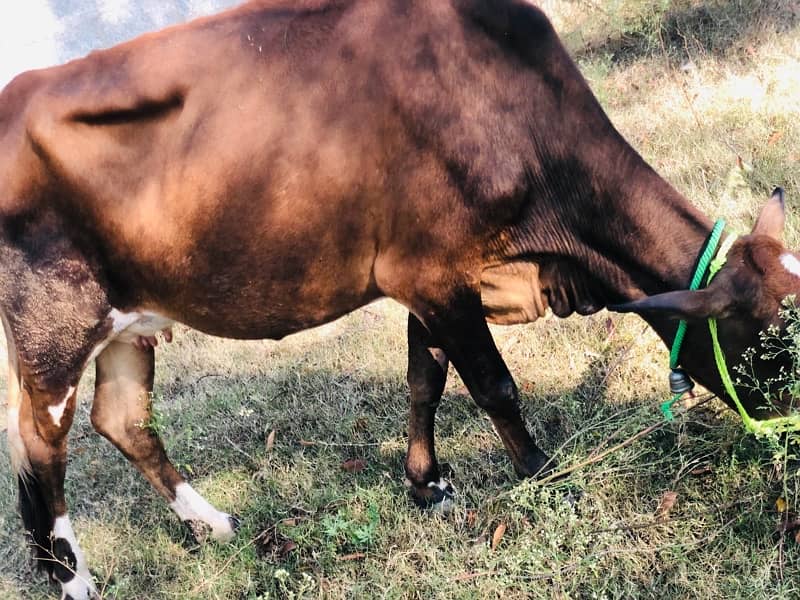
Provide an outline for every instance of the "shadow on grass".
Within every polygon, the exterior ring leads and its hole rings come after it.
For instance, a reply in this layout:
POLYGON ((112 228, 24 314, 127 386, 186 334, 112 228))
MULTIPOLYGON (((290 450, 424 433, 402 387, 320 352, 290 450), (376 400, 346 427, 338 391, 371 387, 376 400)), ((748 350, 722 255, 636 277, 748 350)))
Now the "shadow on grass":
MULTIPOLYGON (((224 564, 242 552, 239 570, 251 570, 261 589, 269 591, 275 568, 307 569, 324 574, 337 573, 339 556, 369 549, 369 542, 339 541, 330 530, 353 522, 351 535, 369 535, 361 511, 377 505, 387 525, 427 519, 406 499, 401 477, 405 448, 406 394, 404 381, 304 365, 299 379, 291 367, 278 366, 274 374, 240 372, 181 391, 166 383, 176 398, 160 404, 164 413, 164 437, 174 461, 209 489, 212 501, 243 518, 242 540, 230 550, 214 549, 191 555, 179 550, 182 529, 166 507, 133 470, 104 440, 91 432, 85 415, 77 421, 71 445, 72 461, 69 474, 73 516, 95 528, 112 532, 107 551, 121 556, 102 565, 119 598, 135 597, 145 589, 152 598, 174 597, 176 583, 190 571, 217 568, 204 566, 210 555, 224 564), (285 519, 297 519, 297 550, 282 556, 280 548, 253 549, 247 543, 285 519), (358 469, 342 468, 348 459, 362 461, 358 469), (274 447, 267 448, 266 436, 276 430, 274 447), (130 540, 135 549, 113 547, 130 540), (124 592, 126 581, 135 594, 124 592)), ((484 507, 518 484, 509 461, 483 413, 464 393, 448 391, 439 410, 437 436, 440 458, 454 465, 456 486, 462 490, 462 506, 484 507)), ((615 427, 639 427, 643 417, 635 408, 661 400, 653 397, 623 407, 608 400, 603 377, 604 358, 597 361, 571 392, 546 396, 523 394, 522 400, 545 449, 553 450, 583 428, 589 432, 566 451, 572 460, 597 444, 615 427), (624 413, 635 413, 630 423, 619 422, 624 413)), ((648 462, 661 451, 672 455, 678 428, 646 443, 648 456, 634 455, 638 461, 648 462)), ((637 487, 659 488, 669 476, 664 471, 639 466, 637 487)), ((30 598, 47 597, 45 585, 32 585, 30 598)), ((87 532, 91 554, 97 555, 95 534, 87 532)), ((722 451, 713 459, 722 464, 728 459, 722 451)), ((23 560, 12 556, 15 567, 23 560)))
POLYGON ((673 2, 671 7, 662 12, 646 10, 637 18, 618 23, 614 34, 601 40, 587 40, 576 50, 575 57, 580 60, 600 54, 610 56, 613 62, 626 64, 656 53, 664 53, 678 60, 686 60, 698 52, 722 57, 730 50, 755 37, 773 33, 777 35, 786 33, 800 22, 800 12, 795 3, 784 0, 713 0, 704 2, 673 2))

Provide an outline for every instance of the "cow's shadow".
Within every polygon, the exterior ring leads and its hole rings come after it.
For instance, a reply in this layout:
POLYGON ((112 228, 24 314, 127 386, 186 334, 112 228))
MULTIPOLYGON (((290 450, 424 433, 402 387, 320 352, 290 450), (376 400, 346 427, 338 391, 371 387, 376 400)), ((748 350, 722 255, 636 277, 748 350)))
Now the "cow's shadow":
MULTIPOLYGON (((404 496, 403 473, 409 395, 404 379, 326 369, 302 367, 302 379, 309 382, 298 386, 298 376, 290 369, 278 374, 265 371, 231 373, 214 379, 214 385, 207 386, 203 375, 198 375, 190 386, 192 401, 171 399, 177 387, 169 380, 156 392, 165 443, 174 462, 193 479, 218 478, 229 472, 266 482, 262 493, 276 493, 275 516, 280 516, 282 502, 301 506, 306 492, 314 503, 336 500, 316 493, 314 484, 293 496, 270 483, 269 469, 281 465, 299 469, 304 477, 330 482, 335 489, 383 487, 391 480, 390 491, 404 496), (276 432, 272 442, 268 442, 272 430, 276 432)), ((588 366, 576 386, 545 395, 529 391, 522 381, 520 399, 528 427, 539 445, 560 462, 578 460, 581 448, 593 448, 605 442, 612 429, 624 429, 630 435, 662 418, 658 408, 664 397, 650 396, 621 404, 609 396, 604 374, 608 359, 600 357, 588 366)), ((448 469, 466 504, 475 505, 520 482, 486 414, 477 406, 452 374, 437 415, 436 443, 439 459, 448 469)), ((74 433, 77 452, 90 454, 92 487, 84 497, 88 505, 110 501, 128 503, 135 513, 143 497, 163 504, 125 460, 89 427, 87 418, 81 418, 74 433), (121 498, 113 494, 120 486, 128 492, 121 498)), ((680 432, 677 425, 654 433, 647 442, 654 452, 669 452, 680 432)), ((718 406, 695 416, 679 426, 703 432, 716 417, 718 406)), ((662 471, 653 471, 650 484, 669 476, 662 471)), ((626 438, 615 435, 615 443, 626 438)))
MULTIPOLYGON (((276 372, 239 370, 222 376, 166 377, 155 396, 162 416, 157 424, 173 460, 196 481, 232 481, 232 485, 246 488, 245 500, 240 506, 223 506, 244 518, 246 535, 255 537, 283 519, 310 514, 318 520, 344 502, 378 493, 394 495, 410 514, 418 511, 406 497, 403 479, 408 392, 403 378, 370 375, 363 371, 349 373, 323 367, 309 368, 308 362, 301 367, 302 379, 290 368, 276 372), (272 442, 267 441, 272 430, 277 432, 272 442), (280 481, 287 474, 296 481, 280 481)), ((123 515, 127 534, 140 523, 147 523, 135 535, 186 543, 183 529, 165 505, 120 454, 91 429, 88 419, 90 399, 86 390, 70 443, 71 459, 67 486, 72 515, 81 520, 120 530, 119 515, 123 515)), ((462 508, 479 508, 520 483, 488 419, 458 383, 449 385, 438 413, 436 437, 440 460, 449 464, 462 508)), ((620 413, 641 413, 642 406, 656 406, 662 398, 648 397, 623 406, 610 399, 598 365, 590 365, 576 387, 546 396, 523 391, 520 398, 530 428, 544 450, 574 460, 581 429, 587 429, 585 448, 601 442, 609 429, 590 427, 620 413)), ((667 428, 649 440, 651 453, 667 452, 679 434, 676 428, 667 428)), ((668 482, 673 475, 654 468, 636 486, 653 488, 668 482)), ((21 577, 38 581, 31 572, 21 577)), ((129 570, 125 576, 137 578, 137 574, 129 570)))

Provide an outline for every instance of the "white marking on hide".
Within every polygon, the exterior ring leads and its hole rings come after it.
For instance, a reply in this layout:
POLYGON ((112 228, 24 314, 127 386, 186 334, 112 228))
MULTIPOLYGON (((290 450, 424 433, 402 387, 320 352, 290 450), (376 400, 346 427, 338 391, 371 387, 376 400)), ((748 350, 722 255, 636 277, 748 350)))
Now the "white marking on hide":
POLYGON ((30 471, 30 465, 20 428, 20 407, 23 400, 21 379, 15 342, 4 314, 0 313, 0 317, 6 337, 8 357, 7 396, 7 431, 10 454, 10 461, 14 473, 23 476, 30 471))
POLYGON ((112 330, 114 334, 117 334, 124 330, 135 322, 139 318, 140 314, 136 312, 130 313, 123 313, 115 308, 110 311, 109 316, 112 320, 112 330))
POLYGON ((785 253, 780 256, 780 261, 783 266, 788 272, 797 277, 800 277, 800 261, 793 254, 785 253))
POLYGON ((113 308, 106 317, 112 320, 112 329, 108 336, 97 344, 87 359, 86 364, 88 365, 102 353, 112 341, 116 341, 133 344, 140 336, 151 336, 173 326, 174 321, 155 313, 147 311, 126 313, 113 308))
POLYGON ((174 321, 156 313, 148 311, 124 313, 116 309, 112 309, 108 316, 112 319, 112 329, 113 333, 111 339, 122 342, 127 342, 132 343, 137 337, 144 336, 153 336, 165 329, 171 327, 174 323, 174 321))
POLYGON ((91 353, 86 361, 87 366, 89 364, 100 355, 105 348, 109 345, 113 338, 109 337, 97 344, 94 349, 91 353))
POLYGON ((61 427, 61 423, 67 403, 75 391, 75 387, 70 386, 62 402, 57 405, 48 407, 48 411, 56 427, 61 427))
POLYGON ((56 519, 52 533, 53 539, 61 538, 67 540, 76 559, 75 577, 67 583, 62 583, 62 593, 71 597, 75 600, 89 600, 97 595, 95 586, 83 553, 79 545, 71 525, 69 517, 65 515, 56 519))
POLYGON ((217 510, 210 504, 187 483, 182 483, 175 488, 176 499, 169 505, 182 521, 201 521, 211 528, 213 538, 222 542, 231 540, 235 534, 229 515, 217 510))

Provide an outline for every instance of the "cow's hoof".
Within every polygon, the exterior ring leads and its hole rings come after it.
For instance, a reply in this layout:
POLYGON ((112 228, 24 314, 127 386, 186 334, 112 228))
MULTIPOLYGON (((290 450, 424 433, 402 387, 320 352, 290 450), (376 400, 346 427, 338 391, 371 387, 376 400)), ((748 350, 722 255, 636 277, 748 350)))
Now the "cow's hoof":
POLYGON ((240 521, 237 517, 224 513, 219 513, 224 517, 221 523, 215 523, 210 535, 215 542, 226 543, 230 542, 233 540, 240 525, 240 521))
POLYGON ((232 515, 228 515, 228 521, 230 525, 232 534, 235 535, 241 525, 241 520, 239 517, 232 515))
POLYGON ((226 543, 232 541, 241 524, 240 519, 235 516, 223 513, 219 513, 223 518, 217 520, 213 525, 205 521, 199 520, 187 520, 183 521, 189 536, 188 545, 191 547, 203 544, 210 540, 222 543, 226 543))
POLYGON ((455 502, 455 491, 451 484, 446 480, 442 478, 437 481, 430 482, 425 486, 420 487, 412 485, 409 487, 411 498, 418 507, 424 510, 428 510, 445 514, 449 513, 453 509, 455 502))

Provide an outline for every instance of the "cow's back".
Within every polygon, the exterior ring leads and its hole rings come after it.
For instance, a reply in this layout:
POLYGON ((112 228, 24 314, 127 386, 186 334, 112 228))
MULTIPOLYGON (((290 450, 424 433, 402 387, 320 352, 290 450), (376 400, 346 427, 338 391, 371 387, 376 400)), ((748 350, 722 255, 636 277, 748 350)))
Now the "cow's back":
POLYGON ((256 337, 279 335, 328 320, 384 293, 405 301, 404 290, 437 286, 441 263, 459 270, 480 267, 492 237, 527 202, 531 157, 537 157, 536 118, 559 119, 560 99, 584 85, 581 79, 552 86, 558 70, 572 66, 541 13, 523 3, 469 2, 311 2, 307 7, 256 1, 222 15, 166 30, 13 82, 1 97, 26 106, 3 141, 0 173, 9 173, 10 156, 19 155, 5 181, 24 182, 30 189, 5 195, 0 202, 14 210, 47 212, 102 277, 115 306, 154 308, 206 331, 226 335, 256 337))

